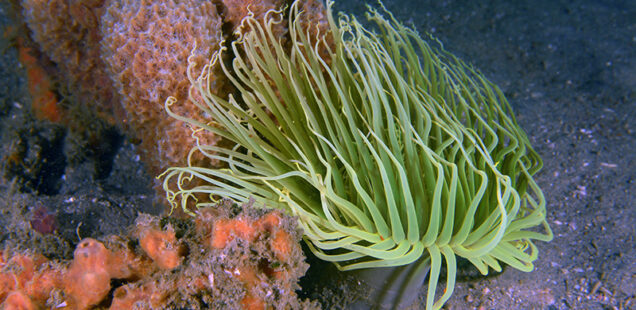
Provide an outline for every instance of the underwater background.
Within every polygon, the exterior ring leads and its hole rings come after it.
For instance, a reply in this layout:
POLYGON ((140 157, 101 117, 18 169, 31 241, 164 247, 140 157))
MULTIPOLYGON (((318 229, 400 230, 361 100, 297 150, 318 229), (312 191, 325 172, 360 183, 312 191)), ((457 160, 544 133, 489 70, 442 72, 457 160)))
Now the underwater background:
MULTIPOLYGON (((502 89, 513 108, 517 120, 544 161, 544 168, 534 177, 547 199, 547 219, 554 233, 554 240, 548 243, 537 242, 540 251, 533 273, 524 273, 512 268, 483 277, 469 264, 460 262, 455 292, 444 308, 453 309, 636 309, 636 134, 636 1, 437 1, 407 0, 383 2, 397 19, 423 33, 429 33, 441 41, 445 49, 471 64, 502 89)), ((68 129, 51 121, 35 118, 30 108, 33 94, 25 65, 21 64, 8 2, 0 4, 0 140, 1 169, 0 174, 0 251, 16 246, 37 249, 49 258, 70 259, 80 236, 84 238, 126 233, 139 212, 159 214, 162 210, 152 186, 154 175, 149 175, 137 152, 137 141, 108 126, 90 131, 100 133, 95 137, 68 134, 68 129)), ((325 309, 344 309, 357 298, 364 298, 365 290, 332 266, 309 257, 310 268, 301 280, 301 297, 317 301, 325 309)), ((374 1, 336 0, 335 10, 358 15, 362 21, 367 4, 378 7, 374 1)), ((413 309, 422 309, 427 290, 424 286, 413 309)))

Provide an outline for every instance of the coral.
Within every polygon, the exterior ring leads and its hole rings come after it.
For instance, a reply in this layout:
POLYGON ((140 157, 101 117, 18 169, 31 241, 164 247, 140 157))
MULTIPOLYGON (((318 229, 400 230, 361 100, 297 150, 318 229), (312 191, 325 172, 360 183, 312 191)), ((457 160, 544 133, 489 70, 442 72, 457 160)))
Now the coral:
MULTIPOLYGON (((143 0, 127 0, 123 1, 111 1, 101 21, 103 51, 102 56, 105 60, 116 89, 121 96, 126 118, 125 126, 129 134, 140 139, 142 156, 153 174, 158 173, 172 163, 184 162, 189 151, 182 147, 183 143, 194 143, 189 127, 184 123, 170 119, 162 108, 168 96, 176 96, 181 102, 174 108, 187 115, 198 118, 192 103, 187 100, 189 85, 186 72, 188 59, 198 64, 190 69, 198 75, 210 57, 219 47, 222 39, 221 20, 213 3, 209 1, 179 0, 153 1, 143 0)), ((203 141, 214 144, 219 139, 211 133, 199 137, 203 141)), ((223 81, 210 85, 220 92, 223 88, 223 81)))
POLYGON ((111 288, 111 279, 136 279, 141 278, 151 273, 151 261, 134 253, 124 245, 119 238, 111 236, 108 250, 103 243, 91 238, 84 239, 78 245, 74 253, 74 257, 64 277, 64 291, 67 297, 67 302, 71 307, 79 309, 86 309, 101 302, 107 295, 111 288))
MULTIPOLYGON (((156 174, 171 166, 185 164, 189 149, 182 146, 195 143, 190 125, 169 117, 162 108, 168 96, 174 96, 177 100, 172 109, 180 115, 200 120, 204 117, 188 96, 199 97, 197 93, 189 94, 188 70, 191 75, 198 76, 202 68, 219 48, 222 39, 233 40, 232 33, 239 30, 241 21, 250 11, 261 18, 269 9, 285 10, 287 0, 225 0, 221 1, 167 0, 156 1, 144 0, 19 0, 23 10, 24 20, 42 54, 36 59, 26 53, 35 51, 24 49, 25 63, 34 64, 28 68, 34 100, 32 104, 35 112, 51 120, 61 120, 74 132, 85 132, 84 137, 91 146, 99 140, 104 125, 94 121, 93 115, 97 115, 108 124, 115 125, 140 143, 139 151, 151 174, 156 174), (56 93, 50 88, 59 84, 57 92, 65 94, 63 106, 57 100, 56 93), (188 59, 197 64, 188 69, 188 59), (48 81, 47 76, 55 77, 55 81, 48 81)), ((327 25, 322 5, 319 0, 310 0, 305 5, 310 32, 327 25)), ((210 77, 210 87, 218 96, 225 97, 233 90, 223 73, 217 68, 210 77)), ((219 143, 219 137, 207 131, 198 131, 198 139, 207 146, 219 143)), ((281 40, 287 40, 287 22, 283 20, 276 27, 281 40)), ((218 163, 196 153, 190 161, 214 165, 218 163)))
POLYGON ((61 287, 62 279, 62 272, 59 266, 50 264, 47 259, 40 255, 28 253, 17 253, 11 256, 5 250, 4 254, 6 258, 0 261, 0 304, 6 309, 38 309, 38 305, 44 304, 49 297, 49 293, 61 287))
POLYGON ((295 228, 295 220, 277 211, 257 210, 250 204, 238 206, 229 201, 224 201, 215 207, 203 210, 196 221, 161 219, 147 215, 140 215, 131 231, 131 237, 109 236, 100 240, 85 238, 77 245, 71 263, 49 261, 40 255, 15 251, 0 252, 0 304, 6 309, 37 309, 41 308, 86 309, 108 307, 112 309, 151 309, 174 308, 201 309, 264 309, 268 308, 285 309, 315 308, 316 304, 299 300, 294 291, 299 289, 297 282, 307 269, 299 244, 300 235, 295 228), (243 224, 233 228, 229 224, 243 224))
POLYGON ((298 288, 295 282, 291 271, 298 268, 304 273, 306 267, 301 265, 294 267, 300 254, 295 231, 290 223, 283 220, 284 215, 279 211, 271 211, 261 215, 251 214, 247 212, 231 218, 227 214, 219 215, 217 210, 211 209, 202 209, 197 216, 195 223, 197 233, 204 242, 204 246, 209 250, 216 251, 220 250, 233 256, 246 257, 248 252, 256 250, 260 258, 256 260, 246 259, 238 263, 225 265, 225 270, 232 270, 231 274, 243 284, 247 290, 240 303, 246 309, 264 309, 264 305, 269 305, 276 301, 266 298, 272 295, 273 291, 261 292, 261 282, 266 281, 280 292, 291 292, 298 288))
POLYGON ((171 270, 180 265, 182 256, 184 251, 181 245, 177 241, 174 230, 169 224, 164 230, 160 229, 158 221, 153 217, 141 215, 137 220, 135 235, 138 239, 141 247, 146 254, 156 263, 158 267, 162 269, 171 270))
POLYGON ((63 276, 60 268, 54 265, 46 265, 46 266, 33 275, 29 284, 24 287, 24 291, 35 304, 42 304, 46 303, 50 296, 50 292, 61 287, 63 282, 63 276))
POLYGON ((85 309, 97 304, 106 297, 110 289, 110 283, 111 277, 109 271, 109 261, 112 254, 103 244, 93 239, 89 238, 81 241, 78 245, 74 253, 74 258, 64 278, 65 291, 68 295, 69 299, 68 303, 71 307, 79 309, 85 309))
POLYGON ((4 310, 36 310, 37 308, 30 298, 23 293, 19 291, 12 291, 7 297, 2 305, 4 310))
MULTIPOLYGON (((221 249, 225 247, 237 237, 248 242, 253 242, 263 234, 268 234, 270 237, 270 246, 276 255, 276 258, 281 261, 286 261, 289 257, 291 245, 290 242, 290 236, 285 231, 278 228, 281 222, 281 218, 282 214, 278 211, 274 211, 254 221, 248 217, 228 218, 222 218, 214 220, 214 231, 205 233, 200 220, 196 222, 201 234, 210 235, 209 249, 221 249)), ((210 210, 204 210, 199 213, 199 217, 208 218, 205 213, 210 210)))
POLYGON ((152 261, 152 259, 144 255, 140 255, 139 251, 132 247, 130 243, 130 239, 112 235, 104 240, 104 246, 110 250, 107 263, 109 275, 113 278, 120 279, 137 279, 142 278, 153 272, 156 268, 155 264, 152 261))

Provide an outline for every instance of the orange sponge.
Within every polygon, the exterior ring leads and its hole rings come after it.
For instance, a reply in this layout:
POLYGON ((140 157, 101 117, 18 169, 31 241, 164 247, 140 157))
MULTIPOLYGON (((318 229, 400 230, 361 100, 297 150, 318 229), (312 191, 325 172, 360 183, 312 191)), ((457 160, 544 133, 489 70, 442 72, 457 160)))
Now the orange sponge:
POLYGON ((54 267, 47 267, 35 274, 29 284, 23 288, 23 292, 27 294, 35 304, 45 304, 50 297, 52 291, 56 289, 61 289, 63 282, 63 275, 61 269, 54 267))
POLYGON ((105 245, 110 252, 107 268, 109 275, 113 278, 118 279, 135 280, 146 276, 154 271, 153 269, 152 261, 145 256, 137 254, 134 249, 130 247, 129 240, 118 236, 110 236, 105 241, 105 245))
POLYGON ((1 309, 39 309, 41 305, 44 305, 49 298, 52 291, 61 289, 62 285, 62 272, 59 265, 51 264, 43 255, 24 253, 17 253, 0 259, 0 299, 1 309))
POLYGON ((1 305, 3 310, 34 310, 38 309, 36 306, 27 295, 19 291, 13 291, 8 294, 5 300, 1 305))
MULTIPOLYGON (((191 68, 191 73, 195 78, 201 73, 203 66, 207 64, 213 52, 218 50, 222 41, 221 20, 213 1, 182 0, 144 1, 140 0, 111 1, 102 19, 103 45, 103 58, 117 91, 123 99, 122 104, 126 113, 126 128, 131 135, 141 140, 142 157, 153 173, 158 173, 171 166, 185 164, 190 147, 194 146, 195 140, 189 127, 184 123, 171 118, 164 109, 164 103, 169 96, 174 96, 179 101, 172 106, 174 112, 187 117, 201 119, 200 109, 187 99, 190 83, 187 76, 188 60, 194 61, 196 65, 191 68)), ((202 143, 214 145, 219 138, 207 133, 200 137, 202 143)), ((225 78, 220 78, 209 86, 220 91, 223 87, 225 78)))
POLYGON ((17 38, 17 45, 19 53, 19 59, 21 63, 26 69, 29 92, 32 98, 31 108, 35 116, 40 119, 45 119, 55 123, 61 121, 61 111, 56 96, 52 91, 53 87, 52 82, 46 72, 39 64, 37 60, 32 54, 34 52, 32 48, 25 46, 23 38, 17 38))
POLYGON ((181 262, 183 252, 183 248, 178 244, 174 230, 169 224, 165 230, 158 229, 150 224, 138 220, 137 227, 137 234, 139 241, 141 247, 144 251, 154 262, 161 269, 171 270, 179 266, 181 262))
MULTIPOLYGON (((33 108, 41 117, 56 121, 60 119, 70 127, 72 132, 85 134, 89 142, 97 143, 94 137, 99 131, 94 114, 111 125, 116 125, 136 141, 141 141, 138 150, 151 175, 159 174, 169 167, 187 165, 189 150, 198 142, 205 145, 221 144, 221 138, 207 131, 197 132, 197 139, 193 138, 190 126, 169 116, 164 109, 164 104, 169 95, 178 99, 170 108, 177 114, 207 123, 206 114, 188 98, 199 96, 190 86, 188 75, 194 78, 198 77, 214 52, 218 51, 222 40, 234 40, 233 31, 241 32, 240 21, 251 12, 260 20, 271 9, 282 11, 281 18, 287 18, 288 0, 217 0, 213 1, 181 0, 13 0, 21 4, 25 21, 47 64, 46 68, 37 67, 29 68, 28 73, 34 96, 33 108), (56 92, 65 95, 64 105, 60 105, 50 86, 60 84, 56 92), (57 80, 49 82, 45 73, 57 80), (188 68, 188 61, 196 63, 188 68)), ((313 36, 317 30, 326 31, 328 27, 324 8, 320 0, 304 0, 301 5, 308 32, 313 36)), ((209 88, 218 96, 226 97, 233 89, 218 64, 211 68, 209 88)), ((218 165, 196 151, 189 160, 194 165, 218 165)), ((280 40, 287 39, 287 22, 283 20, 274 26, 280 40)))
POLYGON ((99 241, 88 237, 80 242, 68 267, 48 260, 42 256, 25 253, 14 254, 0 251, 0 309, 42 309, 46 308, 87 309, 107 307, 114 309, 157 309, 166 308, 207 309, 211 308, 254 309, 304 309, 294 291, 299 289, 297 282, 307 268, 298 243, 300 235, 295 229, 295 221, 277 211, 257 210, 246 204, 238 214, 237 207, 229 203, 221 203, 217 207, 201 210, 194 224, 186 220, 169 220, 178 230, 169 225, 160 226, 160 219, 147 215, 140 216, 131 232, 135 238, 111 236, 99 241))
POLYGON ((111 278, 109 273, 107 264, 111 253, 105 247, 101 242, 91 238, 88 238, 81 241, 78 245, 74 253, 74 259, 64 277, 65 292, 70 296, 69 305, 78 309, 87 309, 91 306, 98 304, 108 293, 110 289, 110 282, 111 278))
POLYGON ((248 241, 254 241, 258 233, 257 228, 253 224, 253 223, 244 218, 239 218, 235 219, 220 219, 215 222, 213 236, 211 242, 211 246, 218 249, 223 248, 236 237, 248 241))

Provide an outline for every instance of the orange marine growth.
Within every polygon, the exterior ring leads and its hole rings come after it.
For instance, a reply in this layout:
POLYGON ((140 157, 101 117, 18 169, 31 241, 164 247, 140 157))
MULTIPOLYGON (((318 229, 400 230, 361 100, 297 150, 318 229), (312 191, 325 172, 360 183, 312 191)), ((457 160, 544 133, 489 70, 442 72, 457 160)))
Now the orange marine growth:
POLYGON ((144 251, 154 262, 161 269, 171 270, 179 266, 181 262, 183 249, 177 242, 174 230, 169 224, 165 230, 158 229, 149 223, 145 223, 142 221, 138 221, 137 225, 139 242, 141 247, 144 251))
POLYGON ((277 230, 273 235, 271 242, 271 246, 278 259, 282 261, 286 261, 291 253, 292 244, 292 240, 289 234, 282 230, 277 230))
POLYGON ((54 289, 62 289, 63 277, 62 271, 58 268, 53 268, 48 266, 35 274, 29 284, 23 288, 23 292, 27 294, 35 304, 45 304, 50 297, 51 293, 54 289))
POLYGON ((1 304, 3 310, 35 310, 39 308, 36 306, 27 295, 19 291, 11 291, 7 297, 4 303, 1 304))
POLYGON ((180 263, 180 257, 178 250, 175 246, 176 240, 173 231, 163 231, 151 229, 145 232, 145 234, 140 239, 140 244, 142 248, 161 269, 175 269, 180 263))
POLYGON ((0 251, 0 309, 40 309, 39 305, 44 304, 50 296, 50 292, 56 289, 60 289, 62 285, 61 272, 59 269, 49 264, 47 259, 41 255, 35 254, 21 253, 4 256, 0 251))
POLYGON ((64 283, 66 288, 66 292, 70 298, 69 304, 78 309, 87 309, 91 306, 95 305, 105 298, 111 288, 110 283, 111 278, 107 266, 111 252, 100 242, 92 238, 88 238, 81 241, 78 245, 74 253, 74 258, 64 278, 64 283))
POLYGON ((228 243, 232 241, 236 237, 248 241, 252 241, 256 238, 257 228, 253 226, 254 223, 247 222, 247 219, 242 218, 238 219, 219 219, 214 226, 213 238, 210 245, 214 248, 220 249, 226 247, 228 243))
POLYGON ((298 280, 308 268, 299 245, 300 233, 296 231, 295 220, 278 211, 255 209, 249 204, 237 206, 228 200, 214 208, 202 209, 194 223, 188 220, 167 220, 172 224, 162 225, 162 219, 148 215, 140 215, 127 236, 107 236, 100 240, 85 238, 77 246, 71 263, 50 261, 41 255, 20 252, 0 251, 0 309, 63 309, 74 310, 108 308, 112 310, 137 309, 314 309, 316 305, 300 299, 295 292, 299 288, 298 280))
POLYGON ((62 112, 59 107, 57 97, 53 91, 53 86, 50 77, 39 64, 37 59, 31 54, 34 53, 32 48, 25 46, 24 42, 21 38, 17 38, 17 44, 19 55, 19 59, 21 63, 26 69, 28 86, 29 91, 32 100, 31 107, 35 116, 39 119, 48 120, 52 122, 60 122, 62 118, 62 112))

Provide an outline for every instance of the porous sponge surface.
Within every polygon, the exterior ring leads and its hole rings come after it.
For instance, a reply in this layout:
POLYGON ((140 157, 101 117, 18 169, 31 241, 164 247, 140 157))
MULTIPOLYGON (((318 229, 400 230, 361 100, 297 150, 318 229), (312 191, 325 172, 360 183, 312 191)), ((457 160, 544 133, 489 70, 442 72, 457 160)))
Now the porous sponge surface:
MULTIPOLYGON (((92 128, 97 128, 94 115, 123 130, 134 141, 139 141, 138 151, 150 174, 157 175, 169 167, 186 165, 189 151, 195 144, 191 128, 182 122, 169 116, 164 107, 167 98, 172 95, 177 99, 171 109, 175 114, 202 121, 211 121, 189 98, 188 59, 196 63, 189 74, 196 79, 215 51, 219 50, 223 38, 228 46, 241 32, 240 23, 245 16, 252 14, 260 19, 270 10, 287 10, 289 1, 283 0, 11 0, 22 5, 25 24, 47 62, 46 71, 60 85, 56 90, 64 93, 64 106, 46 115, 61 114, 67 126, 90 137, 99 137, 92 128)), ((308 30, 313 36, 318 29, 325 31, 326 19, 324 7, 319 0, 305 0, 301 6, 307 21, 308 30)), ((218 64, 210 70, 210 88, 215 95, 225 98, 235 91, 218 64)), ((218 145, 220 138, 207 131, 199 131, 197 135, 203 145, 218 145)), ((283 42, 287 39, 287 21, 281 20, 275 27, 277 34, 283 42)), ((190 163, 200 166, 219 165, 195 153, 190 163)), ((226 55, 226 62, 231 61, 232 55, 226 55)), ((43 108, 33 104, 35 110, 43 108)), ((195 98, 200 95, 192 93, 195 98)))
MULTIPOLYGON (((158 172, 167 166, 182 163, 194 141, 189 130, 184 123, 167 117, 163 104, 168 96, 174 96, 178 100, 172 108, 176 113, 189 117, 200 118, 197 114, 199 110, 187 99, 190 83, 186 75, 188 59, 198 64, 191 69, 194 76, 198 76, 213 53, 219 49, 222 38, 222 21, 213 3, 209 1, 173 0, 162 1, 140 0, 111 1, 102 18, 102 54, 115 86, 122 99, 127 121, 124 127, 141 140, 141 150, 152 172, 158 172)), ((204 143, 214 145, 217 139, 210 134, 202 137, 204 143)), ((221 89, 222 85, 211 85, 211 87, 221 89)))

